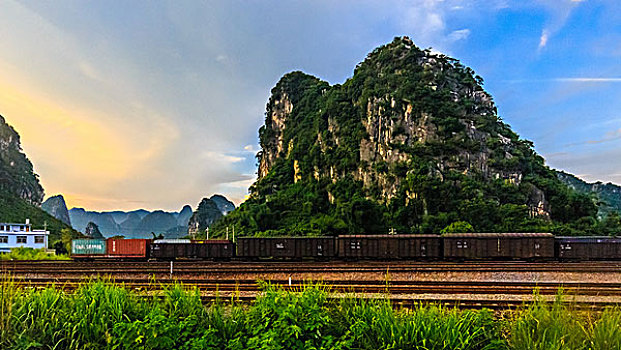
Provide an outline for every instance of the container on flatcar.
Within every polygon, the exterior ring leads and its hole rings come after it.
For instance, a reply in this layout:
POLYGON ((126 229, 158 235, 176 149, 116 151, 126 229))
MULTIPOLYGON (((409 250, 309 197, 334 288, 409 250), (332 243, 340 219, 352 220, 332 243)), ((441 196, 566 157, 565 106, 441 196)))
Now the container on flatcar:
POLYGON ((106 239, 74 239, 71 243, 71 253, 72 257, 77 258, 83 258, 102 257, 106 255, 106 239))
POLYGON ((179 259, 211 259, 218 260, 223 259, 225 260, 234 257, 234 244, 228 240, 207 240, 199 242, 193 242, 189 240, 157 240, 152 243, 150 253, 151 258, 168 260, 179 259))
POLYGON ((554 257, 554 236, 549 233, 451 233, 443 235, 444 255, 445 259, 550 259, 554 257))
POLYGON ((332 237, 239 237, 237 241, 237 256, 243 258, 253 258, 258 259, 262 258, 289 259, 302 259, 307 258, 324 259, 336 257, 336 239, 332 237))
POLYGON ((441 239, 439 235, 396 234, 397 235, 342 235, 338 236, 338 256, 347 259, 436 259, 441 258, 441 239))
POLYGON ((617 237, 601 236, 594 236, 590 237, 556 237, 555 241, 556 257, 562 260, 614 260, 621 259, 621 238, 617 237))
POLYGON ((149 252, 149 246, 150 240, 144 239, 117 239, 109 238, 107 241, 107 253, 108 257, 113 258, 134 258, 147 259, 149 252))

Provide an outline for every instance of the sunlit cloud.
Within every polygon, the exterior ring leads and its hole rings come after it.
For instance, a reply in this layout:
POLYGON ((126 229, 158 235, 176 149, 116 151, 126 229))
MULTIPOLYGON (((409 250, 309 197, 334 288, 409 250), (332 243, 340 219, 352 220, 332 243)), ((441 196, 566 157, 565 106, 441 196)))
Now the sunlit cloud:
POLYGON ((539 49, 541 49, 546 46, 547 42, 548 42, 549 32, 547 29, 543 29, 545 30, 542 30, 542 33, 540 37, 539 45, 539 49))

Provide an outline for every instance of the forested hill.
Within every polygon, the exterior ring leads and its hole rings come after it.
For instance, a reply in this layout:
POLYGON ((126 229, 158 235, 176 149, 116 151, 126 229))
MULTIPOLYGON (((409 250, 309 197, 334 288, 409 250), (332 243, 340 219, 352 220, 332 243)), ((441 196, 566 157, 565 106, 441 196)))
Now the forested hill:
POLYGON ((610 213, 615 212, 621 215, 621 186, 609 182, 607 183, 597 182, 593 183, 589 183, 571 174, 559 171, 558 176, 562 181, 572 188, 579 192, 596 196, 599 202, 600 215, 604 216, 610 213))
POLYGON ((483 88, 483 79, 455 59, 417 47, 405 36, 374 50, 356 68, 353 76, 341 85, 333 85, 301 72, 288 73, 277 83, 267 104, 265 125, 259 129, 260 145, 258 179, 251 188, 251 196, 244 204, 214 225, 212 232, 216 234, 234 226, 237 234, 310 235, 350 233, 438 233, 444 231, 549 231, 565 234, 595 233, 601 223, 596 220, 597 207, 593 199, 566 186, 534 151, 532 142, 520 138, 498 115, 493 99, 483 88))
POLYGON ((47 227, 51 234, 49 239, 50 245, 61 238, 61 230, 66 230, 65 241, 79 234, 66 224, 43 211, 40 207, 44 195, 44 191, 38 180, 38 176, 34 173, 32 164, 23 152, 21 147, 19 134, 0 116, 0 222, 22 223, 27 219, 31 220, 33 227, 37 229, 47 227))
POLYGON ((0 116, 0 190, 13 194, 34 205, 40 205, 44 195, 43 189, 39 182, 38 177, 34 172, 32 164, 22 151, 21 147, 19 134, 9 125, 5 121, 4 117, 0 116))

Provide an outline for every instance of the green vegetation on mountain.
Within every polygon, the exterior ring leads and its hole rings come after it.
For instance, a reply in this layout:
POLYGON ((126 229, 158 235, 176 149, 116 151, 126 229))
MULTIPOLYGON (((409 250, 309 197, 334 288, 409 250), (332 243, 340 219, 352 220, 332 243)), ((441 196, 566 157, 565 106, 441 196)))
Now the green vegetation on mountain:
POLYGON ((44 195, 44 191, 39 182, 38 175, 34 173, 32 164, 22 151, 20 141, 20 136, 11 126, 7 124, 4 118, 0 114, 0 190, 14 195, 34 205, 40 205, 44 195))
POLYGON ((80 233, 74 230, 66 224, 50 215, 41 209, 16 196, 12 193, 8 193, 0 190, 0 222, 17 223, 23 223, 29 218, 34 229, 42 229, 46 228, 50 233, 48 242, 52 248, 56 242, 62 240, 64 231, 65 240, 69 240, 73 237, 81 237, 80 233))
POLYGON ((614 212, 621 215, 621 186, 609 182, 607 183, 598 182, 592 183, 588 183, 573 175, 558 170, 557 176, 570 187, 581 193, 589 195, 595 195, 599 202, 600 216, 604 216, 614 212))
POLYGON ((197 208, 193 213, 189 220, 188 225, 188 231, 191 233, 205 233, 205 230, 209 227, 220 218, 224 215, 221 210, 216 201, 209 198, 203 198, 199 204, 197 208))
POLYGON ((68 225, 45 212, 39 207, 44 196, 44 192, 39 182, 38 175, 34 173, 32 164, 23 152, 21 147, 19 134, 0 116, 0 222, 15 223, 24 223, 29 218, 34 229, 42 229, 46 227, 50 232, 49 241, 51 246, 56 242, 62 240, 64 230, 65 241, 71 237, 78 237, 79 233, 74 230, 68 225))
POLYGON ((522 139, 499 117, 491 96, 483 90, 483 79, 455 59, 418 48, 407 38, 396 38, 393 42, 376 49, 356 67, 353 77, 341 85, 333 85, 301 72, 287 73, 274 87, 267 106, 265 124, 259 131, 260 145, 258 179, 251 188, 251 197, 237 209, 214 224, 212 230, 217 236, 233 226, 239 235, 317 235, 386 233, 393 228, 399 233, 437 233, 465 226, 475 231, 518 232, 549 231, 559 234, 597 234, 602 223, 597 218, 597 206, 594 198, 571 189, 563 183, 534 150, 532 142, 522 139))

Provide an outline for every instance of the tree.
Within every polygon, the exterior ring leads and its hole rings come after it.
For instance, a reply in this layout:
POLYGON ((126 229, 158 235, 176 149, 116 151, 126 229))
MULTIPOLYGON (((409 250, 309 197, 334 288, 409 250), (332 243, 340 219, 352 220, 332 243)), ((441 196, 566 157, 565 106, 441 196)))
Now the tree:
POLYGON ((448 233, 463 233, 474 232, 474 229, 471 224, 465 221, 458 221, 450 224, 440 231, 441 234, 448 233))

